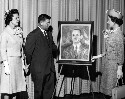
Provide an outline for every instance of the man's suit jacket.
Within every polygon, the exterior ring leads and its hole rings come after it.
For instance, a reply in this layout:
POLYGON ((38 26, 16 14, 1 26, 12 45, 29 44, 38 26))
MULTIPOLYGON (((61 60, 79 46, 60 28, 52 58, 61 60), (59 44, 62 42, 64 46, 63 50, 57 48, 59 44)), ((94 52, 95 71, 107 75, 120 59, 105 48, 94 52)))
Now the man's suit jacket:
POLYGON ((54 71, 53 72, 55 71, 54 65, 54 61, 52 52, 57 50, 57 48, 54 42, 53 41, 52 34, 50 33, 48 33, 48 40, 47 38, 44 34, 40 29, 38 26, 37 28, 30 33, 29 34, 27 37, 25 47, 25 52, 26 56, 27 64, 30 64, 30 69, 31 73, 50 73, 50 71, 54 71))

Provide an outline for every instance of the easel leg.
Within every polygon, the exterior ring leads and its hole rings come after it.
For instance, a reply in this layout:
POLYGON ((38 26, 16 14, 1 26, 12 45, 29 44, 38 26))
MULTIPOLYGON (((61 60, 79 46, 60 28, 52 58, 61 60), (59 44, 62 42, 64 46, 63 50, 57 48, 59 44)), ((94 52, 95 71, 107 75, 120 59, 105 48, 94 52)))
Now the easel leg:
POLYGON ((75 78, 73 76, 73 82, 72 87, 73 85, 72 90, 72 94, 73 94, 75 82, 75 78))
POLYGON ((71 80, 71 87, 70 94, 73 94, 74 86, 74 81, 75 83, 74 79, 76 78, 72 77, 71 80))
MULTIPOLYGON (((60 69, 58 80, 57 79, 56 83, 53 94, 51 98, 52 99, 54 98, 54 96, 57 86, 59 79, 61 76, 61 70, 62 72, 63 64, 60 69)), ((58 97, 59 97, 62 86, 62 85, 64 81, 64 76, 63 79, 61 83, 61 88, 60 86, 59 92, 57 96, 58 97)))
POLYGON ((74 87, 75 79, 74 75, 75 77, 74 72, 74 68, 73 70, 71 83, 71 87, 70 94, 73 94, 74 87))
POLYGON ((92 91, 93 99, 94 99, 94 95, 93 91, 92 84, 90 77, 90 75, 89 70, 87 65, 87 70, 89 79, 90 85, 90 93, 92 89, 92 91))
POLYGON ((63 79, 61 83, 60 89, 59 90, 58 97, 59 97, 62 87, 65 77, 63 77, 63 79))

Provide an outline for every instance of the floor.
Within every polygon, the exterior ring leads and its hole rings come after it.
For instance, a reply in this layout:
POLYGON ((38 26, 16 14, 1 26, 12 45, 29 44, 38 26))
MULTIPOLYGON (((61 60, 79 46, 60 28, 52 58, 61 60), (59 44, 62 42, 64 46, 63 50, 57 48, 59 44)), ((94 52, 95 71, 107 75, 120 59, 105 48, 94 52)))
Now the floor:
POLYGON ((100 93, 92 93, 94 94, 90 93, 89 94, 85 93, 87 94, 77 95, 79 96, 75 95, 65 95, 65 97, 54 97, 54 99, 106 99, 104 95, 100 93))

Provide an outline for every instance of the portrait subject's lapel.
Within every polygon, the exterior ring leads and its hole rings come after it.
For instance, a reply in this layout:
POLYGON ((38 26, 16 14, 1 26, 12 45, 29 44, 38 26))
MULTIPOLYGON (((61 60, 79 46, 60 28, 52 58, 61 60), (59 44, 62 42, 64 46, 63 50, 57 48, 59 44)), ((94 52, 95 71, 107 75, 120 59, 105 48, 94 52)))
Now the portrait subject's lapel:
POLYGON ((70 56, 73 58, 71 59, 75 59, 75 55, 76 55, 73 44, 70 48, 71 49, 70 54, 70 56))

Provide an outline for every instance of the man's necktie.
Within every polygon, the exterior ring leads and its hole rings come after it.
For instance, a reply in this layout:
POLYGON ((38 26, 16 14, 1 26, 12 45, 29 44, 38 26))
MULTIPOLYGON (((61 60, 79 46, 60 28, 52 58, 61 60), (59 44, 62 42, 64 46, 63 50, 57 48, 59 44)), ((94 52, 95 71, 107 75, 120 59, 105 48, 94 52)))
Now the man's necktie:
POLYGON ((47 40, 48 46, 50 44, 49 39, 49 37, 46 31, 44 31, 44 34, 47 40))
POLYGON ((44 31, 44 34, 47 39, 48 39, 48 36, 46 31, 44 31))

